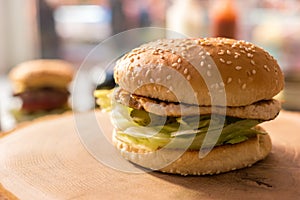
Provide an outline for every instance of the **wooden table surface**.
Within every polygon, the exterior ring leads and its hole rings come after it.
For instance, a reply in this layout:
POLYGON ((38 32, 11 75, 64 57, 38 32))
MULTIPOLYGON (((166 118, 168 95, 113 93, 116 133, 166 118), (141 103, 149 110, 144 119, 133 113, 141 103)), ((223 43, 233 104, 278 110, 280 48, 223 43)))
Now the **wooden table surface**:
MULTIPOLYGON (((106 114, 89 112, 74 115, 70 114, 45 118, 19 127, 0 139, 0 182, 6 189, 21 199, 181 199, 300 199, 300 114, 283 111, 276 120, 262 124, 270 134, 273 142, 273 148, 271 154, 263 161, 256 164, 250 168, 213 176, 189 176, 185 177, 154 172, 142 173, 131 173, 112 168, 98 161, 84 145, 92 145, 96 148, 100 147, 97 140, 99 127, 95 129, 95 115, 100 124, 105 124, 105 132, 109 133, 112 129, 106 114)), ((102 155, 108 158, 112 155, 102 151, 102 155)))

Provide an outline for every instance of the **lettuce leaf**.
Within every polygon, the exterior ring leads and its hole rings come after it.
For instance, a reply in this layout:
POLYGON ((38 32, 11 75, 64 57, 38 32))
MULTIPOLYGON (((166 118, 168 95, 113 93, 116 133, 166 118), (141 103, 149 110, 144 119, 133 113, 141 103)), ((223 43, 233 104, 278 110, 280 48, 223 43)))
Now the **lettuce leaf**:
POLYGON ((113 92, 113 90, 102 89, 100 90, 95 90, 94 92, 94 96, 96 99, 96 103, 101 109, 102 110, 107 112, 111 111, 112 107, 111 101, 111 97, 113 92))
POLYGON ((225 122, 223 125, 221 118, 225 116, 210 117, 211 115, 181 117, 174 117, 160 116, 141 110, 136 110, 120 104, 116 104, 112 112, 113 123, 117 129, 116 137, 125 142, 134 144, 150 150, 155 150, 164 147, 176 138, 176 142, 172 144, 172 148, 179 148, 186 145, 184 145, 186 141, 190 141, 192 136, 193 141, 189 148, 190 149, 199 149, 202 145, 210 124, 214 121, 215 126, 210 128, 209 134, 214 135, 214 134, 219 136, 215 145, 215 138, 211 136, 211 140, 206 140, 205 145, 213 145, 217 146, 225 144, 234 144, 242 142, 258 134, 265 134, 253 128, 258 124, 262 122, 261 120, 243 119, 226 116, 225 122), (215 134, 221 132, 221 135, 215 134))

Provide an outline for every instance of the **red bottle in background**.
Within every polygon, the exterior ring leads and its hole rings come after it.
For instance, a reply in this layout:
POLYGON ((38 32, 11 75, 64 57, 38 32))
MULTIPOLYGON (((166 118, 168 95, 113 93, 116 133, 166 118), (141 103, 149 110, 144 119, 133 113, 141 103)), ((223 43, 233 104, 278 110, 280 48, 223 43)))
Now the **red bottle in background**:
POLYGON ((215 1, 215 5, 213 9, 212 8, 211 16, 212 36, 217 37, 237 38, 237 34, 238 30, 237 29, 238 15, 235 4, 234 4, 233 0, 217 0, 219 1, 215 1))

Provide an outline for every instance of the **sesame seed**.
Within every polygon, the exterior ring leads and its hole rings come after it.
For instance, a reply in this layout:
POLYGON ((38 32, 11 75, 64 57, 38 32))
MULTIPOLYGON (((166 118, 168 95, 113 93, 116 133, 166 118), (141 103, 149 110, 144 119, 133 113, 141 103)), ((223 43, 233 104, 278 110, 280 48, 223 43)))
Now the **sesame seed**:
POLYGON ((221 61, 219 62, 225 63, 225 60, 222 58, 218 59, 221 61))
POLYGON ((173 62, 172 67, 176 67, 178 64, 179 63, 174 63, 173 62))
POLYGON ((165 78, 168 80, 172 79, 171 78, 171 75, 169 75, 165 78))
POLYGON ((253 69, 252 72, 252 74, 256 74, 256 70, 253 69))
POLYGON ((200 54, 199 55, 201 56, 205 53, 202 51, 198 53, 200 54))
POLYGON ((207 66, 210 70, 211 68, 211 64, 208 64, 207 66))
POLYGON ((152 78, 150 78, 150 82, 153 83, 154 83, 154 79, 152 78))
POLYGON ((246 84, 245 82, 242 86, 242 89, 246 89, 246 84))
POLYGON ((223 55, 224 54, 224 50, 220 50, 218 53, 218 55, 223 55))
POLYGON ((191 78, 191 76, 189 74, 187 77, 187 80, 190 80, 191 78))
POLYGON ((147 70, 145 74, 145 76, 148 76, 150 72, 150 70, 147 70))
POLYGON ((229 55, 231 55, 231 54, 230 50, 228 50, 225 52, 229 55))
POLYGON ((237 43, 233 43, 231 47, 233 48, 237 46, 237 43))
POLYGON ((269 73, 270 71, 270 70, 267 65, 264 65, 264 69, 266 69, 269 73))
POLYGON ((157 51, 153 51, 152 55, 153 54, 154 55, 158 55, 158 52, 157 51))
POLYGON ((226 61, 226 64, 232 64, 232 61, 226 61))
POLYGON ((206 52, 206 55, 208 56, 212 55, 208 52, 206 52))
POLYGON ((208 69, 207 74, 207 76, 210 77, 211 75, 211 73, 208 69))
POLYGON ((163 50, 161 49, 157 52, 162 53, 163 53, 163 50))
POLYGON ((173 54, 177 53, 173 50, 170 52, 173 54))
POLYGON ((227 84, 228 83, 232 82, 232 78, 230 76, 227 80, 227 84))
POLYGON ((248 52, 247 57, 252 58, 253 56, 253 54, 249 53, 248 52))
POLYGON ((233 57, 236 59, 240 56, 237 54, 233 57))
POLYGON ((188 73, 188 69, 186 68, 185 68, 183 73, 186 74, 188 73))
POLYGON ((180 63, 182 62, 181 58, 178 58, 177 62, 180 63))
POLYGON ((236 66, 235 69, 237 70, 241 70, 243 68, 240 66, 236 66))
POLYGON ((204 65, 204 61, 201 61, 200 64, 201 67, 205 66, 204 65))
POLYGON ((164 56, 161 55, 160 58, 163 59, 164 59, 164 56))
POLYGON ((176 69, 180 69, 181 65, 177 65, 176 69))
POLYGON ((249 61, 251 62, 251 64, 255 65, 255 61, 253 60, 249 61))

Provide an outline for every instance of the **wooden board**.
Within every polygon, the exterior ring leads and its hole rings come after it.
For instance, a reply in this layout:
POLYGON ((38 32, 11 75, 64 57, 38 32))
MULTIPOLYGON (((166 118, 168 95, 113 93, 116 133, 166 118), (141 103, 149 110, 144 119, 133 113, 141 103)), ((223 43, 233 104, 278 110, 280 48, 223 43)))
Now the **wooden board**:
MULTIPOLYGON (((21 199, 181 199, 288 199, 300 199, 300 115, 288 112, 282 112, 277 119, 271 122, 264 123, 264 127, 270 132, 273 143, 273 149, 267 159, 249 168, 219 175, 198 177, 194 176, 185 177, 154 172, 146 173, 133 173, 123 172, 109 167, 101 163, 86 150, 80 138, 97 143, 93 135, 95 135, 94 112, 88 112, 75 115, 70 114, 42 119, 20 127, 0 139, 0 181, 5 188, 21 199), (85 134, 79 136, 83 130, 85 134)), ((105 114, 95 113, 98 119, 105 127, 106 132, 111 131, 111 125, 105 114)), ((104 156, 110 157, 112 155, 103 153, 104 156)))

